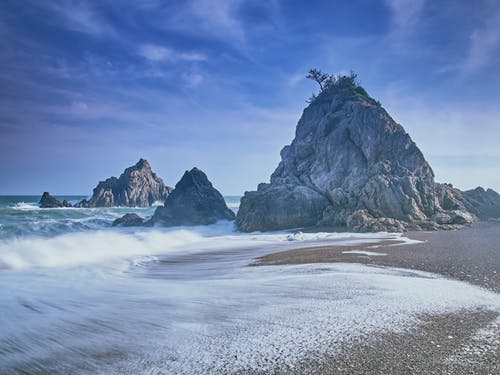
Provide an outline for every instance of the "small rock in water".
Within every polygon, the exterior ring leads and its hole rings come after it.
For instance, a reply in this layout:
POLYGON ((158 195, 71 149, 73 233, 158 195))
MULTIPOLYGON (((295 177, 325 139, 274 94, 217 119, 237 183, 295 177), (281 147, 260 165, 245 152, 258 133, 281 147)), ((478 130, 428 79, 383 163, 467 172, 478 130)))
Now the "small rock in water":
POLYGON ((134 213, 128 213, 126 214, 120 218, 116 219, 112 224, 112 226, 120 226, 127 227, 138 226, 142 226, 143 224, 143 220, 141 217, 134 213))
POLYGON ((49 194, 49 192, 44 192, 40 200, 39 205, 40 208, 54 208, 67 207, 71 207, 71 204, 66 201, 68 200, 64 200, 62 203, 58 200, 49 194))

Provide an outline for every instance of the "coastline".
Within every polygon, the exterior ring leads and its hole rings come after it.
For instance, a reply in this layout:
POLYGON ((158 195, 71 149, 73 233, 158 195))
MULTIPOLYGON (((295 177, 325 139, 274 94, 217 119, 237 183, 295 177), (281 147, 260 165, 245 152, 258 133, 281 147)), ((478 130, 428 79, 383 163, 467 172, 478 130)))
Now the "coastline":
MULTIPOLYGON (((408 331, 397 333, 382 333, 374 335, 361 342, 354 342, 342 349, 340 353, 333 353, 317 359, 313 354, 295 368, 277 373, 299 374, 304 373, 327 374, 372 374, 405 373, 423 374, 464 373, 494 374, 500 372, 499 358, 500 354, 500 313, 496 311, 474 310, 465 310, 452 314, 419 316, 419 324, 408 331)), ((268 266, 293 264, 351 262, 377 267, 392 267, 405 268, 435 273, 477 285, 495 292, 500 293, 500 222, 477 222, 474 226, 452 231, 418 232, 405 233, 405 237, 424 242, 405 244, 388 241, 350 246, 325 246, 314 248, 304 248, 268 254, 259 258, 251 266, 268 266)))
POLYGON ((423 241, 409 244, 396 241, 375 242, 348 246, 338 246, 334 245, 302 248, 272 253, 259 257, 251 266, 299 264, 314 263, 360 263, 368 265, 406 268, 440 274, 455 279, 468 282, 485 288, 500 294, 500 222, 494 221, 485 221, 458 230, 426 232, 409 232, 404 235, 412 240, 423 241), (385 255, 370 255, 355 253, 345 253, 351 251, 355 251, 384 254, 385 255))

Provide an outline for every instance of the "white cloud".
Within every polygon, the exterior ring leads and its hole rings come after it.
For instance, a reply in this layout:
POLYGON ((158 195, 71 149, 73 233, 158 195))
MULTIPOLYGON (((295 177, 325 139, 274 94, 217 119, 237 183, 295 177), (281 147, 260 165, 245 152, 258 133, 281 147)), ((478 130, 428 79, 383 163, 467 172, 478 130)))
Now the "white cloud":
POLYGON ((142 45, 139 49, 139 54, 145 58, 152 61, 158 61, 167 60, 171 58, 172 54, 171 50, 164 47, 148 44, 142 45))
POLYGON ((488 18, 486 18, 482 27, 475 29, 470 36, 470 43, 468 53, 464 62, 458 66, 463 73, 473 72, 490 64, 496 53, 500 48, 500 9, 497 2, 495 7, 492 8, 488 18))
POLYGON ((208 0, 189 0, 182 2, 182 6, 176 6, 175 11, 171 8, 164 12, 162 26, 165 29, 178 31, 185 34, 200 36, 223 41, 240 49, 243 49, 246 43, 246 34, 244 26, 237 12, 246 0, 220 0, 216 1, 208 0))
POLYGON ((302 72, 298 73, 295 73, 289 76, 287 80, 287 82, 288 86, 293 87, 297 85, 299 83, 305 80, 306 73, 302 72))
POLYGON ((243 27, 240 21, 236 16, 236 10, 240 7, 243 2, 242 0, 219 0, 215 2, 210 0, 194 0, 190 2, 189 9, 198 20, 202 29, 206 32, 210 32, 216 35, 232 38, 240 41, 244 41, 245 35, 243 27))
POLYGON ((153 44, 144 44, 139 47, 138 54, 146 59, 154 62, 165 61, 186 61, 197 62, 206 60, 206 56, 200 53, 196 52, 180 52, 166 47, 153 44))
POLYGON ((183 78, 185 82, 188 87, 193 88, 199 86, 204 80, 204 76, 198 73, 189 73, 183 75, 183 78))
POLYGON ((500 59, 500 9, 497 1, 489 1, 483 6, 479 6, 473 9, 481 15, 477 18, 481 20, 480 24, 471 31, 468 40, 463 41, 463 49, 464 53, 456 58, 450 63, 435 69, 435 73, 445 74, 449 73, 454 74, 458 74, 458 78, 469 78, 470 75, 488 67, 498 66, 500 59))
POLYGON ((410 94, 411 89, 402 82, 395 82, 379 95, 384 106, 397 122, 401 123, 421 150, 433 169, 437 180, 441 182, 449 182, 462 189, 468 189, 480 185, 500 190, 500 176, 497 172, 500 165, 500 154, 497 141, 500 137, 500 129, 499 125, 500 113, 498 109, 478 104, 435 103, 422 96, 410 94))
POLYGON ((86 3, 81 2, 55 1, 45 3, 49 6, 48 7, 56 16, 56 21, 67 29, 88 34, 95 36, 103 36, 101 35, 115 36, 116 33, 109 23, 102 19, 96 10, 86 3))
POLYGON ((70 106, 70 110, 73 112, 78 114, 84 112, 88 111, 89 107, 87 103, 86 102, 78 101, 73 101, 70 106))
POLYGON ((386 0, 386 2, 390 8, 392 12, 392 17, 394 25, 399 31, 406 30, 412 27, 416 23, 423 8, 425 0, 386 0))

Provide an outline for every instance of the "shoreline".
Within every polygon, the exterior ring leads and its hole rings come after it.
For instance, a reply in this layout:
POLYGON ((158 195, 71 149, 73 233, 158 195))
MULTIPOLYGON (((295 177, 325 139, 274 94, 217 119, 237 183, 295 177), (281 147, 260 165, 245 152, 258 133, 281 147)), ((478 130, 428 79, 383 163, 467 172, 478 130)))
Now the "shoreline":
POLYGON ((410 232, 403 234, 408 238, 422 242, 408 244, 390 240, 345 246, 332 245, 313 247, 307 247, 271 253, 257 258, 250 266, 263 266, 312 263, 359 263, 369 265, 412 269, 444 275, 444 276, 480 286, 500 294, 500 222, 494 221, 485 221, 458 230, 425 232, 410 232))
MULTIPOLYGON (((274 369, 273 374, 288 374, 292 375, 307 374, 340 374, 344 375, 373 374, 381 375, 395 374, 497 374, 500 370, 498 355, 500 336, 500 319, 497 312, 480 310, 465 310, 461 312, 437 315, 420 315, 418 324, 401 332, 388 332, 357 338, 345 343, 340 350, 331 349, 327 355, 319 355, 313 352, 309 353, 293 367, 274 369)), ((270 372, 250 369, 236 374, 266 375, 270 372)))
MULTIPOLYGON (((405 332, 397 333, 382 333, 374 335, 363 342, 355 342, 347 346, 339 353, 334 352, 319 359, 312 354, 292 370, 283 372, 294 374, 308 373, 323 374, 373 374, 406 373, 420 374, 469 373, 494 374, 500 372, 499 358, 500 346, 500 312, 487 310, 463 310, 458 313, 420 316, 418 325, 405 332)), ((458 230, 429 232, 414 232, 404 233, 407 238, 424 242, 408 244, 386 241, 346 246, 330 246, 311 247, 271 253, 258 258, 251 266, 265 266, 314 263, 359 263, 371 266, 404 268, 434 273, 473 284, 500 293, 500 222, 488 221, 458 230)))

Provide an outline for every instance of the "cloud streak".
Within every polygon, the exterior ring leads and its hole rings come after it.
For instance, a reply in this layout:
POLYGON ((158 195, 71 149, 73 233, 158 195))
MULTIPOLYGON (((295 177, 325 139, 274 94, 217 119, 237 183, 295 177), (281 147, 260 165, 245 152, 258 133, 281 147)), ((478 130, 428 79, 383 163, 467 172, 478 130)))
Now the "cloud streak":
POLYGON ((480 69, 499 62, 500 44, 500 9, 497 2, 494 2, 483 25, 475 29, 470 36, 470 40, 469 49, 464 62, 458 65, 459 70, 464 74, 478 71, 480 69))
MULTIPOLYGON (((264 3, 247 0, 207 0, 168 1, 150 0, 129 4, 125 13, 122 4, 109 0, 85 2, 55 0, 51 2, 33 2, 23 10, 13 2, 0 2, 0 32, 3 36, 0 59, 0 176, 8 169, 12 186, 28 181, 21 171, 38 170, 39 181, 50 181, 50 171, 76 168, 91 181, 75 175, 71 187, 65 179, 57 180, 61 191, 82 193, 77 187, 96 182, 91 175, 106 176, 113 165, 121 167, 141 156, 151 158, 157 171, 166 176, 178 176, 184 169, 200 163, 213 175, 223 192, 236 193, 255 188, 258 182, 265 181, 278 162, 280 148, 291 141, 300 114, 315 85, 304 78, 309 68, 317 67, 330 73, 354 69, 369 93, 383 104, 407 129, 431 162, 436 161, 440 178, 460 185, 467 183, 445 166, 447 161, 464 154, 476 155, 477 165, 483 159, 490 166, 496 166, 499 114, 500 77, 492 73, 485 79, 469 79, 480 72, 498 69, 498 12, 493 12, 495 3, 479 0, 484 7, 473 6, 466 2, 397 1, 356 3, 324 2, 318 7, 276 0, 264 3), (453 67, 444 74, 434 73, 447 65, 453 67), (375 19, 376 23, 366 30, 362 26, 375 19), (466 79, 460 79, 460 71, 467 72, 466 79), (92 165, 96 170, 85 170, 85 165, 92 165), (461 16, 471 14, 464 23, 461 16)), ((491 186, 491 167, 476 175, 479 184, 491 186)))
POLYGON ((197 52, 183 52, 177 51, 171 48, 153 44, 144 44, 139 47, 138 54, 148 60, 154 62, 168 61, 173 62, 181 61, 198 62, 206 61, 207 59, 205 55, 201 53, 197 52))
MULTIPOLYGON (((55 0, 46 3, 49 9, 55 17, 56 22, 63 27, 69 30, 87 34, 97 37, 108 36, 117 36, 116 30, 112 27, 110 22, 106 21, 96 8, 89 3, 76 1, 65 1, 55 0)), ((48 18, 46 22, 51 22, 52 19, 48 18)))

